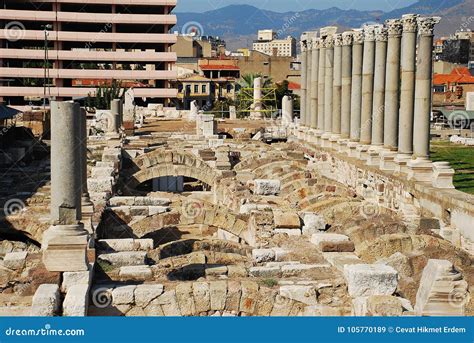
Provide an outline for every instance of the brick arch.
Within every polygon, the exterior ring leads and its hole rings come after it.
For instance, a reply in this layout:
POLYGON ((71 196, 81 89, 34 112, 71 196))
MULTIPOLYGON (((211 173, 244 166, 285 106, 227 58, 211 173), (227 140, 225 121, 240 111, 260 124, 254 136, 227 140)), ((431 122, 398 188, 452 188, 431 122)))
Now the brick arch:
POLYGON ((160 150, 156 150, 140 156, 134 160, 135 168, 133 171, 135 173, 128 177, 125 183, 127 189, 132 190, 142 183, 155 178, 167 176, 183 176, 193 178, 202 182, 211 187, 213 187, 220 177, 220 173, 211 167, 205 162, 196 156, 190 153, 182 151, 160 150))

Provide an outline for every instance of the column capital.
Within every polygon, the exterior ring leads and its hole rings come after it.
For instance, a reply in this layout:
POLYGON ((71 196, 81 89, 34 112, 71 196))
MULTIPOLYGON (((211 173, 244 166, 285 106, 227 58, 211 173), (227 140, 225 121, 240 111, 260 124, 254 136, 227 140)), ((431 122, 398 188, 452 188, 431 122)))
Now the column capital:
POLYGON ((335 47, 339 47, 343 45, 343 41, 342 34, 340 33, 338 34, 336 34, 333 36, 334 44, 335 47))
POLYGON ((415 33, 417 30, 417 21, 418 15, 414 14, 406 14, 402 16, 403 32, 410 33, 415 33))
POLYGON ((363 29, 354 29, 353 32, 353 43, 354 45, 359 44, 363 44, 364 38, 364 34, 363 29))
POLYGON ((313 38, 312 41, 312 48, 315 49, 319 49, 321 45, 321 39, 319 38, 313 38))
POLYGON ((375 40, 381 42, 386 42, 388 38, 387 28, 382 25, 380 25, 375 27, 375 40))
POLYGON ((421 17, 417 19, 417 22, 419 30, 419 34, 422 35, 428 36, 432 36, 434 31, 434 26, 440 22, 441 18, 439 17, 421 17))
POLYGON ((330 49, 334 47, 334 35, 328 35, 324 40, 323 44, 326 49, 330 49))
POLYGON ((342 45, 345 46, 349 46, 353 44, 354 33, 349 31, 347 32, 342 33, 342 45))
POLYGON ((402 35, 403 29, 403 24, 401 19, 387 19, 385 23, 387 27, 388 36, 391 37, 399 37, 402 35))
POLYGON ((302 52, 306 52, 307 50, 307 43, 308 42, 304 41, 299 42, 301 43, 301 50, 302 52))
POLYGON ((364 41, 366 42, 370 42, 375 41, 375 30, 377 26, 378 25, 364 25, 363 29, 364 33, 364 41))

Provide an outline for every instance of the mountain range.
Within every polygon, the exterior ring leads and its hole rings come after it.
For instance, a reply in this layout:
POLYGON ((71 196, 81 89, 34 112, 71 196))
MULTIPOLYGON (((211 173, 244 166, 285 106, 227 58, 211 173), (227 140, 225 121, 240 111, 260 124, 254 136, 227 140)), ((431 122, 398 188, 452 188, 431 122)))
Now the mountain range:
POLYGON ((424 15, 440 15, 442 19, 435 32, 437 36, 448 35, 460 29, 474 28, 474 0, 421 0, 409 6, 388 12, 374 11, 345 10, 334 7, 322 10, 311 9, 303 11, 282 13, 261 9, 247 5, 231 5, 215 10, 199 13, 177 13, 178 23, 176 30, 182 33, 187 31, 191 27, 197 27, 202 35, 218 36, 226 40, 228 49, 234 49, 240 47, 250 47, 259 29, 275 29, 281 37, 291 36, 299 37, 302 32, 330 25, 337 25, 343 30, 355 27, 359 27, 365 23, 382 22, 386 19, 397 18, 406 13, 416 13, 424 15))

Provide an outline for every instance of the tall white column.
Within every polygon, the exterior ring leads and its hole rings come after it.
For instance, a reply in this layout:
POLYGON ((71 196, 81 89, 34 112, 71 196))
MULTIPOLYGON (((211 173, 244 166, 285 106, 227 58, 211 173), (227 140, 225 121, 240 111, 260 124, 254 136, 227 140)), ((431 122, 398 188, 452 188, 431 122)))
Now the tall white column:
POLYGON ((374 80, 373 102, 372 115, 372 137, 371 146, 369 149, 367 164, 379 166, 380 162, 380 153, 383 147, 384 137, 385 98, 386 65, 387 53, 387 29, 381 25, 375 28, 375 57, 374 80))
POLYGON ((262 112, 262 78, 258 77, 254 79, 253 91, 254 97, 254 113, 253 117, 256 118, 262 118, 263 116, 261 110, 262 112))
POLYGON ((301 55, 300 53, 301 61, 301 65, 300 69, 301 75, 301 85, 300 108, 300 126, 303 126, 305 122, 306 112, 306 95, 307 89, 306 91, 307 83, 307 58, 306 47, 307 49, 306 40, 306 34, 301 35, 301 55))
POLYGON ((312 107, 312 57, 313 53, 312 46, 312 42, 310 38, 308 38, 307 45, 307 70, 306 87, 307 91, 306 100, 306 112, 304 124, 305 127, 309 128, 312 114, 314 110, 312 107))
POLYGON ((395 165, 394 161, 398 147, 399 108, 400 94, 400 58, 402 27, 402 21, 399 19, 391 19, 386 21, 388 35, 387 52, 386 78, 385 89, 385 106, 384 129, 384 148, 380 155, 380 170, 395 170, 395 165))
POLYGON ((312 43, 312 49, 313 47, 312 56, 312 64, 311 87, 311 107, 310 126, 313 130, 317 128, 318 112, 318 94, 319 60, 319 52, 320 46, 319 42, 320 42, 319 38, 313 38, 312 43))
POLYGON ((401 79, 400 102, 399 133, 399 142, 398 153, 395 159, 397 172, 407 172, 406 164, 411 158, 413 151, 413 129, 414 113, 415 81, 416 59, 417 27, 417 15, 412 14, 402 15, 403 30, 402 37, 401 60, 401 79))
POLYGON ((433 52, 433 34, 434 26, 440 21, 440 17, 426 17, 422 18, 418 18, 419 38, 419 42, 417 58, 415 94, 415 111, 416 115, 414 119, 414 159, 408 162, 409 171, 408 178, 420 181, 431 182, 432 170, 433 166, 429 159, 430 155, 430 130, 432 90, 433 52))
POLYGON ((333 86, 333 102, 332 125, 332 135, 331 139, 333 147, 335 143, 339 139, 341 132, 341 123, 342 83, 342 34, 335 34, 334 37, 334 63, 333 86))
POLYGON ((341 139, 349 139, 350 135, 351 107, 351 96, 352 74, 352 52, 353 32, 344 32, 342 38, 343 38, 342 55, 342 67, 341 72, 342 82, 341 99, 342 97, 341 108, 341 139))
POLYGON ((361 118, 362 86, 362 76, 363 54, 364 33, 362 29, 353 30, 352 64, 352 75, 351 98, 351 114, 350 137, 350 142, 348 143, 349 155, 356 158, 356 148, 360 139, 361 118))
POLYGON ((282 122, 284 126, 288 126, 293 123, 293 99, 289 96, 287 95, 283 97, 282 102, 282 122))
MULTIPOLYGON (((326 54, 326 50, 325 43, 323 38, 321 38, 320 41, 319 57, 318 74, 318 112, 317 129, 317 133, 316 135, 320 138, 324 132, 324 122, 325 114, 324 116, 325 102, 325 70, 326 54)), ((320 139, 319 139, 319 143, 321 144, 320 139)))
POLYGON ((334 61, 334 40, 333 35, 328 35, 324 41, 326 51, 325 66, 325 92, 324 115, 324 133, 322 137, 323 141, 322 142, 323 146, 328 147, 330 146, 329 141, 332 131, 332 123, 333 101, 333 83, 334 61))

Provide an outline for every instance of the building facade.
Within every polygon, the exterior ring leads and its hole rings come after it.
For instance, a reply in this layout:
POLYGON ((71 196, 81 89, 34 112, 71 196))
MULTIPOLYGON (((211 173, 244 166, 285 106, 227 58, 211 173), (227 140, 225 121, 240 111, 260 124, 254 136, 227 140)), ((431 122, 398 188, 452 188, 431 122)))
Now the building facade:
POLYGON ((258 38, 253 44, 253 50, 263 53, 270 56, 287 57, 296 57, 296 39, 290 36, 284 39, 278 39, 277 35, 274 31, 270 30, 260 30, 258 33, 258 38))
POLYGON ((169 49, 176 41, 176 35, 168 33, 178 19, 171 13, 178 0, 94 0, 85 2, 80 0, 0 0, 0 23, 5 29, 0 31, 0 99, 6 102, 19 104, 44 98, 61 100, 83 98, 96 92, 87 80, 101 80, 105 83, 115 81, 134 82, 145 87, 134 88, 135 97, 151 102, 169 104, 170 100, 177 97, 177 89, 173 89, 169 81, 176 78, 176 72, 171 69, 176 60, 176 54, 169 49))

